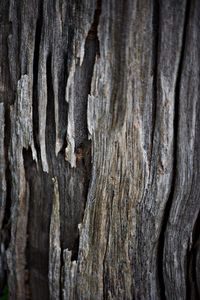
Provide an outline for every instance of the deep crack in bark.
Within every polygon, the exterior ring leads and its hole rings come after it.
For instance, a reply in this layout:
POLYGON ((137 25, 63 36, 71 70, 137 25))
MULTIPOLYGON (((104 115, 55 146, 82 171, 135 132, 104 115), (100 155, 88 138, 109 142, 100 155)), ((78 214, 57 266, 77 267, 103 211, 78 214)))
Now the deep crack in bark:
POLYGON ((46 68, 47 88, 47 97, 46 116, 45 137, 47 159, 50 172, 53 178, 54 176, 54 163, 56 160, 55 153, 56 133, 55 114, 54 93, 53 85, 52 70, 52 65, 51 67, 52 61, 52 56, 50 52, 47 57, 46 64, 46 68))
POLYGON ((12 177, 10 169, 9 150, 10 146, 11 136, 11 129, 10 110, 10 106, 8 103, 5 107, 5 134, 6 132, 4 139, 4 149, 5 153, 6 169, 5 175, 6 181, 6 204, 5 208, 3 224, 2 225, 3 229, 6 227, 8 229, 8 235, 6 240, 6 244, 5 245, 7 249, 9 242, 10 238, 10 226, 11 206, 11 191, 12 181, 12 177))
POLYGON ((172 205, 176 184, 178 168, 177 158, 178 146, 179 115, 180 87, 181 89, 181 79, 183 64, 184 55, 185 51, 186 37, 189 19, 190 9, 190 0, 187 0, 185 10, 184 26, 183 30, 182 43, 180 58, 177 72, 177 76, 175 90, 174 118, 174 134, 173 157, 173 165, 172 174, 171 189, 165 208, 164 212, 163 217, 159 239, 157 259, 158 271, 159 272, 158 277, 160 285, 160 289, 161 297, 164 300, 166 299, 165 290, 165 286, 163 270, 164 265, 163 257, 164 253, 165 235, 172 205))
POLYGON ((40 293, 44 299, 49 299, 48 274, 49 250, 48 236, 50 223, 51 200, 53 196, 53 187, 51 177, 48 173, 43 172, 41 168, 38 169, 36 163, 33 159, 31 147, 27 149, 23 148, 23 156, 25 173, 26 183, 28 183, 30 191, 29 202, 29 207, 27 229, 26 257, 27 267, 27 285, 30 290, 30 297, 36 299, 40 293), (38 271, 40 275, 39 278, 35 275, 38 271), (40 244, 41 249, 38 248, 40 244), (40 291, 37 291, 39 287, 40 291))
MULTIPOLYGON (((100 55, 98 33, 98 29, 99 19, 101 11, 101 1, 98 0, 96 4, 96 9, 95 9, 93 22, 88 33, 85 43, 85 51, 84 55, 83 62, 79 70, 79 75, 83 83, 82 88, 79 92, 78 97, 78 101, 75 107, 75 150, 76 154, 77 168, 84 168, 84 184, 85 188, 84 195, 85 200, 84 207, 85 208, 89 187, 91 179, 91 141, 88 140, 87 113, 87 108, 88 96, 91 91, 91 86, 96 56, 100 55)), ((75 240, 71 259, 72 261, 78 259, 79 243, 79 235, 75 240)), ((84 215, 84 211, 82 217, 82 219, 84 215)), ((81 81, 78 82, 81 83, 81 81)))
POLYGON ((40 45, 42 32, 43 22, 43 1, 39 1, 38 14, 38 18, 36 23, 35 42, 35 46, 33 60, 33 97, 32 101, 33 111, 33 136, 35 148, 37 152, 38 159, 41 160, 40 146, 39 139, 39 119, 38 104, 39 106, 38 99, 38 71, 39 59, 40 45))

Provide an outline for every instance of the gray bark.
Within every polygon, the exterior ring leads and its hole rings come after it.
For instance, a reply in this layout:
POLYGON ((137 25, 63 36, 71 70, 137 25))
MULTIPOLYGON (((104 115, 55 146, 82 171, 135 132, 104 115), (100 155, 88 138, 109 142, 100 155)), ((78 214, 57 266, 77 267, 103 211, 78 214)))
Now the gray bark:
POLYGON ((200 299, 200 238, 199 234, 200 216, 199 186, 200 174, 200 101, 199 97, 200 77, 200 0, 148 0, 120 1, 92 0, 79 1, 67 0, 2 0, 0 4, 0 39, 1 43, 0 60, 0 212, 0 290, 8 279, 9 300, 42 299, 114 299, 161 299, 200 299))

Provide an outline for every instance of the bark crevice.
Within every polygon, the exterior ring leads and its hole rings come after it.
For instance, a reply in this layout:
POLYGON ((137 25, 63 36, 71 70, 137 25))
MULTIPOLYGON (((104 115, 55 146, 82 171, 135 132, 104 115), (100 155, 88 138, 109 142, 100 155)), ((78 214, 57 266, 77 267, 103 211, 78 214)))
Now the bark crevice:
MULTIPOLYGON (((23 148, 22 152, 25 172, 26 186, 30 182, 34 172, 33 171, 33 167, 36 171, 36 164, 33 159, 31 147, 27 148, 29 149, 23 148)), ((30 279, 29 275, 30 259, 30 250, 29 239, 27 238, 26 241, 25 259, 26 265, 25 272, 26 270, 26 280, 25 284, 26 284, 27 295, 27 299, 31 298, 30 297, 30 279)), ((29 234, 29 225, 27 222, 27 236, 28 238, 29 234)), ((29 211, 28 214, 29 216, 29 211)))
POLYGON ((6 249, 8 246, 8 245, 10 237, 10 226, 11 206, 11 195, 12 177, 10 167, 9 152, 11 137, 11 127, 10 110, 10 106, 8 103, 5 107, 5 130, 4 145, 6 168, 5 172, 6 186, 6 204, 5 209, 3 222, 2 227, 8 229, 9 227, 8 233, 6 245, 6 249))
MULTIPOLYGON (((69 55, 68 52, 64 52, 63 55, 63 70, 62 68, 63 73, 59 78, 59 85, 60 87, 58 92, 60 101, 59 102, 59 127, 62 128, 61 137, 62 141, 62 145, 58 153, 62 154, 63 158, 65 153, 65 149, 67 146, 67 135, 68 117, 67 119, 68 113, 68 104, 66 101, 66 88, 68 76, 69 75, 68 68, 69 55)), ((70 50, 68 49, 67 49, 68 51, 70 50)))
POLYGON ((38 159, 42 160, 41 159, 40 147, 39 138, 39 114, 38 107, 39 103, 38 96, 38 71, 39 67, 40 47, 42 34, 43 20, 43 1, 39 2, 38 12, 38 16, 36 24, 35 39, 33 62, 33 98, 32 102, 33 108, 33 133, 34 145, 37 153, 38 159))
POLYGON ((158 277, 160 285, 160 289, 161 297, 164 300, 166 299, 164 273, 163 269, 164 265, 164 254, 165 234, 167 229, 167 225, 170 217, 170 213, 173 202, 176 185, 177 176, 178 168, 178 156, 177 158, 179 140, 178 136, 179 126, 179 103, 180 99, 181 79, 183 67, 183 62, 184 58, 186 41, 188 24, 189 20, 190 10, 190 0, 187 0, 185 9, 184 24, 182 38, 181 50, 179 63, 177 73, 175 88, 174 110, 173 133, 174 137, 173 142, 173 162, 172 171, 171 188, 167 202, 164 210, 159 239, 157 259, 158 263, 159 276, 158 277))
POLYGON ((74 114, 75 118, 74 122, 75 124, 75 152, 79 148, 84 147, 84 143, 87 143, 88 139, 87 111, 88 100, 88 96, 91 91, 91 86, 96 56, 99 55, 99 47, 98 30, 99 18, 101 11, 101 1, 97 1, 97 5, 96 9, 94 13, 94 19, 92 24, 89 30, 85 41, 85 45, 83 61, 80 67, 78 67, 75 77, 76 80, 79 85, 79 91, 77 91, 75 105, 75 110, 74 114))
MULTIPOLYGON (((100 55, 98 33, 98 29, 99 19, 101 11, 101 1, 98 0, 96 4, 96 9, 95 9, 93 22, 88 32, 85 43, 85 48, 83 61, 78 73, 82 82, 82 90, 80 90, 77 98, 77 102, 75 108, 75 145, 76 163, 76 167, 84 170, 84 199, 85 197, 84 209, 85 209, 89 187, 91 180, 92 159, 91 154, 91 150, 92 144, 90 140, 88 140, 87 110, 88 100, 88 95, 90 94, 93 74, 96 57, 100 55)), ((77 261, 78 257, 79 247, 79 234, 74 242, 74 246, 72 252, 71 261, 77 261)), ((82 220, 84 215, 84 210, 83 213, 82 220)))
POLYGON ((54 94, 53 84, 52 71, 52 56, 50 52, 47 57, 46 63, 46 67, 47 87, 47 96, 46 117, 45 137, 46 147, 46 151, 49 169, 51 170, 52 176, 53 178, 54 176, 54 169, 53 164, 56 160, 55 153, 56 133, 55 115, 54 94))
POLYGON ((26 273, 26 284, 28 292, 30 295, 31 299, 38 299, 39 295, 44 299, 49 299, 48 276, 49 245, 48 240, 49 239, 48 232, 49 234, 50 219, 49 215, 51 211, 53 192, 53 186, 51 176, 43 171, 40 167, 39 170, 35 161, 34 161, 31 147, 27 148, 29 149, 23 148, 23 157, 25 174, 26 186, 29 186, 30 193, 29 198, 28 223, 27 224, 27 236, 25 258, 27 266, 26 273), (40 273, 40 277, 36 278, 38 273, 40 273))

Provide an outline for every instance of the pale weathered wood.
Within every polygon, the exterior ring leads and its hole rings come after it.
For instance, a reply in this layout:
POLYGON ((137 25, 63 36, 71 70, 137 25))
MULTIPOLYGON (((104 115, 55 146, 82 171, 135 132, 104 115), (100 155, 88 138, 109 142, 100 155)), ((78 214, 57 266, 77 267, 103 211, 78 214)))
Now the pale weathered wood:
POLYGON ((4 286, 6 270, 10 300, 42 299, 117 299, 171 299, 200 299, 199 213, 200 209, 199 192, 199 178, 200 174, 199 155, 200 106, 199 101, 200 39, 200 1, 178 0, 119 1, 93 0, 78 1, 68 0, 2 0, 0 4, 0 39, 1 43, 0 62, 0 181, 0 288, 4 286))

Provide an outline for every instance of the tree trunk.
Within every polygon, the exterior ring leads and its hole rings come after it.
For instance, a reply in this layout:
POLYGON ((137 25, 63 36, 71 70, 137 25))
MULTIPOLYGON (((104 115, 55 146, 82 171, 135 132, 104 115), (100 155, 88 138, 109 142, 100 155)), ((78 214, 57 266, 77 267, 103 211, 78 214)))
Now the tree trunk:
POLYGON ((0 283, 2 289, 7 278, 10 300, 41 299, 85 300, 90 299, 134 299, 143 300, 200 299, 200 239, 199 235, 200 217, 200 158, 200 101, 199 97, 200 75, 200 0, 134 0, 120 1, 92 0, 79 1, 67 0, 1 0, 0 5, 1 44, 0 59, 1 63, 0 102, 0 175, 1 184, 0 195, 0 283))

